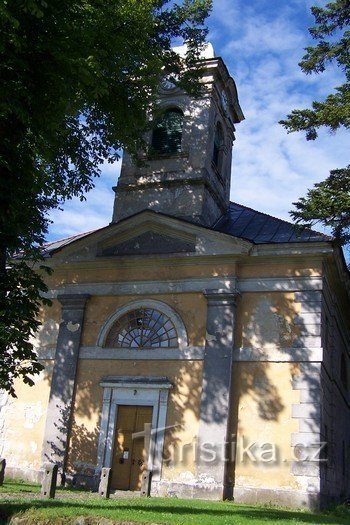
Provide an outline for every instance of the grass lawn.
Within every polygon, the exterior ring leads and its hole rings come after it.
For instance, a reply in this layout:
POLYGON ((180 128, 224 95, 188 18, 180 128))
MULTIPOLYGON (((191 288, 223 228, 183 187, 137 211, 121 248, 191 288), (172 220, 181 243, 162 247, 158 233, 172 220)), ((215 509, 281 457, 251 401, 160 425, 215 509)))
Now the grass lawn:
POLYGON ((173 498, 148 498, 116 499, 104 500, 97 497, 93 494, 78 492, 76 496, 65 490, 57 490, 56 500, 48 500, 38 499, 38 495, 32 498, 28 498, 28 489, 32 492, 40 492, 40 485, 24 483, 5 482, 3 487, 0 487, 0 523, 5 524, 11 517, 19 514, 28 518, 27 523, 55 523, 56 519, 62 523, 62 518, 75 518, 82 516, 102 517, 119 522, 131 522, 136 524, 197 525, 259 525, 263 523, 272 525, 333 524, 350 524, 350 511, 345 510, 331 513, 315 513, 304 511, 297 511, 263 506, 241 505, 230 502, 211 502, 195 500, 184 500, 173 498))

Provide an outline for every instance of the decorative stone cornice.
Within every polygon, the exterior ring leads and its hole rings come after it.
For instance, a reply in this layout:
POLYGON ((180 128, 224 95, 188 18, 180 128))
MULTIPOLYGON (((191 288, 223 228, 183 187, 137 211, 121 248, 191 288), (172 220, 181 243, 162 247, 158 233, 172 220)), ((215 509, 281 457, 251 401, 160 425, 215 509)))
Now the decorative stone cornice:
POLYGON ((209 306, 216 306, 236 305, 236 301, 240 294, 237 290, 230 292, 224 289, 208 289, 204 290, 204 294, 207 300, 209 306))
POLYGON ((56 297, 60 303, 65 310, 79 310, 84 309, 86 303, 90 296, 90 294, 83 293, 79 294, 60 294, 56 297))

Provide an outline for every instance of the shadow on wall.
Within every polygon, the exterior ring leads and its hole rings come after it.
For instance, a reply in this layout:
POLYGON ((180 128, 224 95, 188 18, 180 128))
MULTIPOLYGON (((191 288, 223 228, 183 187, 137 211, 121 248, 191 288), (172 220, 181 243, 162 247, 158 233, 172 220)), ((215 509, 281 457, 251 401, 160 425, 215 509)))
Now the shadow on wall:
MULTIPOLYGON (((284 404, 280 394, 272 383, 267 374, 271 366, 268 361, 289 362, 292 376, 297 376, 301 372, 299 363, 308 363, 302 370, 306 374, 309 387, 313 390, 313 385, 317 386, 317 381, 310 351, 312 347, 316 348, 319 344, 318 336, 315 332, 314 320, 308 324, 308 313, 313 314, 313 305, 308 306, 295 301, 294 293, 276 292, 260 294, 246 294, 239 305, 236 335, 236 357, 240 351, 239 361, 246 364, 253 361, 255 366, 250 371, 247 365, 241 378, 241 388, 242 394, 249 392, 257 404, 259 416, 264 420, 278 420, 279 415, 284 408, 284 404), (242 332, 238 333, 239 326, 242 326, 242 332)), ((315 392, 313 401, 320 402, 315 392)), ((319 326, 321 313, 319 312, 319 326)))
MULTIPOLYGON (((92 466, 96 467, 96 460, 99 431, 99 415, 103 402, 91 380, 79 383, 79 390, 75 392, 73 399, 71 401, 71 387, 63 374, 58 374, 56 378, 55 392, 60 392, 60 399, 64 403, 56 406, 59 416, 54 425, 57 440, 48 442, 47 451, 44 459, 49 462, 53 461, 58 464, 63 485, 67 475, 72 476, 79 471, 83 476, 91 474, 92 466), (83 423, 78 425, 74 416, 90 420, 97 418, 97 423, 91 431, 83 423), (66 442, 69 446, 66 452, 66 442), (73 417, 72 414, 72 404, 73 406, 73 417)), ((56 363, 64 368, 65 360, 63 355, 58 353, 61 363, 56 363)), ((51 371, 47 368, 46 379, 51 384, 51 371)))
MULTIPOLYGON (((307 461, 298 461, 298 456, 313 455, 319 446, 319 442, 326 439, 323 429, 320 405, 322 392, 320 355, 324 342, 321 338, 321 296, 317 291, 289 293, 282 292, 245 294, 239 305, 235 340, 238 343, 235 352, 238 361, 234 362, 233 385, 239 384, 239 393, 235 391, 232 409, 232 426, 234 434, 244 431, 240 416, 240 405, 246 393, 255 404, 257 412, 261 421, 275 421, 283 425, 290 416, 290 408, 294 419, 303 422, 297 426, 300 432, 314 433, 314 444, 304 443, 302 433, 300 437, 301 448, 294 447, 294 456, 296 460, 291 462, 291 471, 296 477, 300 476, 314 478, 317 487, 318 468, 321 468, 321 494, 323 490, 324 473, 327 469, 327 459, 324 455, 312 465, 307 461), (286 394, 290 388, 288 384, 284 393, 279 378, 273 379, 273 365, 269 360, 289 366, 292 388, 300 392, 301 405, 294 407, 302 411, 295 411, 286 394)), ((304 503, 314 507, 318 500, 318 494, 311 494, 309 500, 304 503)), ((285 439, 289 439, 292 448, 292 436, 287 435, 285 439)))
POLYGON ((190 471, 194 466, 194 457, 192 449, 193 444, 196 438, 197 425, 200 417, 200 404, 202 388, 202 363, 198 361, 183 364, 179 369, 175 378, 173 379, 174 387, 170 392, 169 406, 166 425, 172 428, 168 428, 165 433, 163 457, 163 461, 169 466, 174 466, 174 464, 183 462, 190 471))

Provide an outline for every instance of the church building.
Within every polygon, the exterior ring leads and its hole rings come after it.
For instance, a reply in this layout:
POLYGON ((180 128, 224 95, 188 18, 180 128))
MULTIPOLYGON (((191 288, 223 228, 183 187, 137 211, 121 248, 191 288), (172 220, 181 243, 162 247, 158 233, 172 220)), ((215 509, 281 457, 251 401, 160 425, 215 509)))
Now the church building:
MULTIPOLYGON (((296 230, 292 224, 230 201, 232 146, 243 117, 235 84, 221 58, 216 57, 209 46, 203 59, 202 96, 191 97, 166 78, 160 86, 157 112, 138 166, 125 153, 115 193, 115 203, 111 222, 106 227, 46 245, 45 258, 54 271, 47 279, 52 306, 42 308, 42 325, 34 343, 45 370, 37 376, 33 387, 17 382, 17 399, 0 393, 0 457, 6 458, 8 475, 39 481, 44 463, 57 462, 64 478, 74 486, 97 489, 102 467, 112 468, 112 490, 139 491, 143 471, 151 472, 151 496, 174 496, 187 498, 228 499, 242 502, 314 507, 349 496, 350 482, 349 460, 350 444, 349 340, 350 281, 342 253, 329 237, 310 230, 296 230)), ((232 172, 244 185, 244 173, 232 172)))

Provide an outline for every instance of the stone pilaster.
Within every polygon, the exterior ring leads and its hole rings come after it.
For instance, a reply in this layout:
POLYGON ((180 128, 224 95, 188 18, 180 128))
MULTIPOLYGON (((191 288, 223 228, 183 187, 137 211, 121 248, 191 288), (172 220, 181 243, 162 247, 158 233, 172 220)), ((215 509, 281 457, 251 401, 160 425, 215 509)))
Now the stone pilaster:
POLYGON ((198 442, 199 447, 197 472, 200 483, 207 484, 210 492, 215 492, 217 497, 230 497, 231 488, 226 486, 225 458, 226 444, 228 437, 229 410, 231 381, 235 315, 235 308, 237 293, 230 293, 220 290, 206 290, 205 295, 208 303, 206 333, 206 343, 203 370, 203 382, 200 413, 200 420, 198 442))
POLYGON ((63 472, 65 468, 74 392, 77 367, 83 322, 85 305, 89 296, 85 294, 72 294, 58 296, 62 309, 61 321, 57 341, 56 353, 51 382, 51 386, 43 445, 42 456, 43 463, 51 462, 58 463, 63 472))

